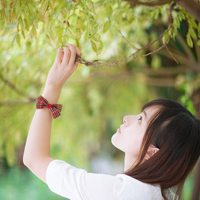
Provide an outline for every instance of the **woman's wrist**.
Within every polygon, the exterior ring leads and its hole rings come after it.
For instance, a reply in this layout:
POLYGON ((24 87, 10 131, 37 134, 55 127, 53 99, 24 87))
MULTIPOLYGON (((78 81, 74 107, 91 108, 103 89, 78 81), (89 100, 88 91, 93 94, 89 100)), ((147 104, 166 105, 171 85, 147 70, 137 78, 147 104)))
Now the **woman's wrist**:
POLYGON ((63 87, 59 87, 48 85, 46 85, 42 94, 42 96, 46 99, 47 99, 48 102, 52 104, 57 104, 58 100, 59 99, 62 88, 63 87))

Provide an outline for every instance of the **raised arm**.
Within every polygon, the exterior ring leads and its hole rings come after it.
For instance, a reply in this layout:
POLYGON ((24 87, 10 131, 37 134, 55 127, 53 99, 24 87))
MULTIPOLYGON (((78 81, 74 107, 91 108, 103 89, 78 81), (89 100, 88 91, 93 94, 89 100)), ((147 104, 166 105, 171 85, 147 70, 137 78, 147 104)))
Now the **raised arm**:
MULTIPOLYGON (((29 130, 25 148, 23 159, 24 164, 37 176, 43 181, 46 182, 46 170, 48 165, 53 159, 50 155, 50 139, 51 133, 52 117, 50 113, 49 109, 37 109, 34 116, 29 130)), ((64 84, 74 71, 76 70, 79 63, 78 62, 74 63, 77 53, 81 57, 81 51, 74 45, 66 43, 66 47, 60 47, 57 52, 57 55, 55 61, 48 74, 47 80, 45 86, 42 96, 47 99, 50 104, 56 104, 59 98, 62 88, 64 84)))

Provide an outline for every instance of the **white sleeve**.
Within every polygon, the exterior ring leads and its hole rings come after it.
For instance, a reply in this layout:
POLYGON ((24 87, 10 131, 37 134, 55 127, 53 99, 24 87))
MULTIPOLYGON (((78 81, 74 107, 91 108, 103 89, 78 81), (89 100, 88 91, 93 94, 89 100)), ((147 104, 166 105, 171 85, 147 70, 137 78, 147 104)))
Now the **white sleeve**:
POLYGON ((47 168, 46 175, 46 180, 47 184, 51 191, 61 196, 74 200, 115 200, 119 199, 120 194, 123 186, 123 180, 115 176, 108 175, 102 174, 89 173, 82 169, 78 169, 63 161, 59 160, 52 160, 49 164, 47 168))

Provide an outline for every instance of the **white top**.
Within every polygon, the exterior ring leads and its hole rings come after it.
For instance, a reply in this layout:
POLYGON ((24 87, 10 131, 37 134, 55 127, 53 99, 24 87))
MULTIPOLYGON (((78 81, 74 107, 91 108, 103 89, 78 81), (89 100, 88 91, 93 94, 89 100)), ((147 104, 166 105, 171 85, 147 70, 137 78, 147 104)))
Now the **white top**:
POLYGON ((54 160, 49 163, 47 168, 46 175, 46 180, 47 184, 51 191, 61 196, 68 198, 72 200, 163 200, 160 187, 158 184, 156 185, 147 184, 128 176, 124 174, 118 174, 115 176, 103 174, 88 173, 85 170, 76 168, 65 162, 60 160, 54 160))

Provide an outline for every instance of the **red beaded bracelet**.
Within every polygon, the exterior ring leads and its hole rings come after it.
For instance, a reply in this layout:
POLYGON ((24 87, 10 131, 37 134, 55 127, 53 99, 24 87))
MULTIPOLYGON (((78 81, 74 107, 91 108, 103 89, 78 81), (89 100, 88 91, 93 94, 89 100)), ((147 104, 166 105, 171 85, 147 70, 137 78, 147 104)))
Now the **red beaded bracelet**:
POLYGON ((40 95, 36 100, 37 101, 36 104, 36 109, 38 109, 49 108, 52 116, 54 119, 60 116, 61 115, 62 105, 60 104, 49 104, 49 103, 44 97, 40 95))

